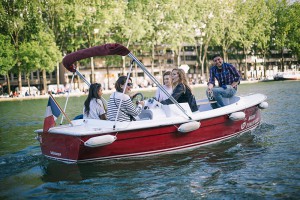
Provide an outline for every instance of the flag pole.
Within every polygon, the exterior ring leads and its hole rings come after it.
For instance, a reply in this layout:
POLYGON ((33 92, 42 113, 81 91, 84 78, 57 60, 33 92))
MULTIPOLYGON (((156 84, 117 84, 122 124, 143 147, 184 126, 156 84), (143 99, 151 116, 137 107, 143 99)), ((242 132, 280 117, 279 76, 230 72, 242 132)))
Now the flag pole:
POLYGON ((51 93, 50 90, 48 93, 57 106, 61 112, 72 126, 73 126, 73 124, 69 118, 66 114, 62 109, 51 93))

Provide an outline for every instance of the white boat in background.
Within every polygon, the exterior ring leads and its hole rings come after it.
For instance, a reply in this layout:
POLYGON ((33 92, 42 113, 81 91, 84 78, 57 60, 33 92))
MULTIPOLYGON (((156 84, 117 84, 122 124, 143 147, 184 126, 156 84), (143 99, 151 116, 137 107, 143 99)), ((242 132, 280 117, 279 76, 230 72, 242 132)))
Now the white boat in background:
POLYGON ((286 72, 278 72, 278 73, 274 75, 274 80, 300 80, 300 71, 288 71, 286 72))

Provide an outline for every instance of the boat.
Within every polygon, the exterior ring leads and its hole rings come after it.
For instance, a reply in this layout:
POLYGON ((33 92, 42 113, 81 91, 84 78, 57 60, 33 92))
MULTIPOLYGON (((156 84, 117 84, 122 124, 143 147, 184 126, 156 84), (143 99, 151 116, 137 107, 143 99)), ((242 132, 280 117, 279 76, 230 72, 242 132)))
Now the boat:
POLYGON ((279 72, 274 75, 274 80, 300 80, 300 71, 288 71, 284 72, 279 72))
MULTIPOLYGON (((165 91, 165 92, 174 103, 170 105, 163 105, 158 102, 154 98, 146 99, 144 108, 135 121, 125 122, 91 119, 75 119, 66 124, 51 127, 47 130, 39 129, 35 131, 41 148, 42 154, 51 159, 69 163, 77 163, 101 161, 115 159, 132 158, 184 152, 190 150, 203 146, 223 141, 252 130, 261 124, 261 110, 268 107, 267 98, 264 94, 251 94, 243 96, 235 96, 225 100, 226 106, 216 109, 212 109, 208 100, 206 99, 197 100, 199 110, 192 113, 188 103, 179 103, 165 91)), ((95 56, 106 56, 110 55, 129 56, 132 60, 129 69, 128 78, 132 69, 132 66, 135 62, 155 84, 164 91, 164 89, 158 81, 148 72, 146 68, 127 48, 117 43, 106 44, 77 51, 70 54, 64 57, 63 62, 64 66, 70 71, 79 76, 89 85, 88 81, 76 70, 75 62, 79 60, 95 56)), ((140 94, 142 100, 144 95, 140 94)))

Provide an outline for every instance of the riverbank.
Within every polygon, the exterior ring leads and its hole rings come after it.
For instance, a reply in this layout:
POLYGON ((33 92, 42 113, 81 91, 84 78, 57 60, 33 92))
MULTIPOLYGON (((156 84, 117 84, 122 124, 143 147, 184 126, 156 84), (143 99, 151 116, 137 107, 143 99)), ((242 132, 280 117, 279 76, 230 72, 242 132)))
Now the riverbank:
MULTIPOLYGON (((45 95, 30 96, 20 97, 0 97, 0 102, 5 101, 17 101, 30 100, 41 99, 45 99, 49 98, 49 95, 47 94, 45 95)), ((57 97, 68 97, 66 96, 75 97, 86 96, 87 94, 88 93, 80 92, 75 92, 77 93, 73 93, 67 94, 69 93, 61 94, 55 94, 52 96, 57 97)), ((153 91, 157 89, 157 87, 149 87, 147 88, 136 88, 132 89, 133 92, 137 92, 137 91, 141 92, 146 91, 153 91)), ((257 80, 252 80, 254 81, 241 81, 241 84, 251 84, 261 82, 257 80)), ((198 84, 194 85, 191 85, 192 88, 204 87, 208 86, 205 84, 198 84)), ((114 89, 112 90, 103 90, 103 94, 110 94, 115 91, 114 89)))

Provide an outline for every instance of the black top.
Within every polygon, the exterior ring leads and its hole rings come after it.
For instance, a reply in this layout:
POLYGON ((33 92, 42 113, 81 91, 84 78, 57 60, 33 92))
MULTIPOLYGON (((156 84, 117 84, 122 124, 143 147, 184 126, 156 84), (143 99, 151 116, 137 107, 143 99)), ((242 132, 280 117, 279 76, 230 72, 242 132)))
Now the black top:
MULTIPOLYGON (((174 89, 172 95, 173 98, 179 103, 188 103, 192 111, 193 112, 198 111, 198 109, 194 95, 190 92, 192 91, 182 83, 179 83, 174 89)), ((165 105, 173 104, 173 102, 169 99, 167 99, 161 102, 161 103, 165 105)))

